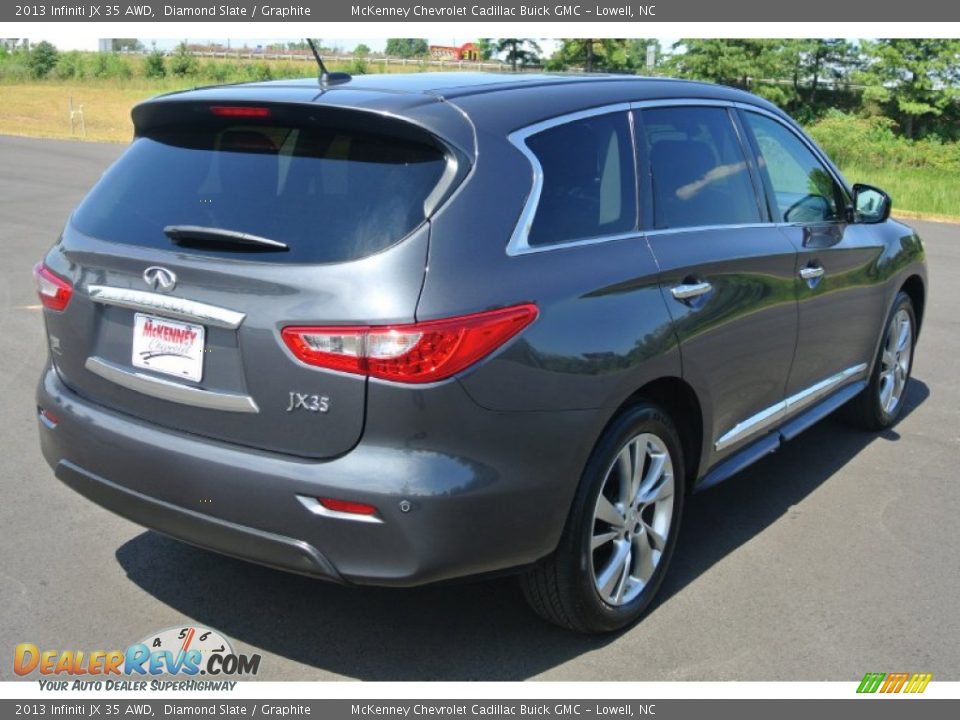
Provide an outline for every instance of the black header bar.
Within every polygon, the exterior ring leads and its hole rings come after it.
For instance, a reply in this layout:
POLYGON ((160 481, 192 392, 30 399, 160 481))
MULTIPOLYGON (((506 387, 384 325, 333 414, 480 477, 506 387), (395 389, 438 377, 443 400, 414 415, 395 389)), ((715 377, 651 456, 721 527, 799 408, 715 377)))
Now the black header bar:
POLYGON ((447 0, 400 1, 314 0, 273 1, 235 0, 225 3, 200 0, 147 0, 135 3, 96 0, 92 2, 44 2, 4 4, 0 8, 0 22, 279 22, 291 25, 307 22, 534 22, 607 22, 640 24, 662 22, 863 22, 950 22, 960 20, 960 3, 945 3, 940 0, 870 0, 868 12, 862 2, 838 3, 834 0, 809 0, 793 3, 763 0, 597 0, 541 3, 510 0, 451 2, 447 0))

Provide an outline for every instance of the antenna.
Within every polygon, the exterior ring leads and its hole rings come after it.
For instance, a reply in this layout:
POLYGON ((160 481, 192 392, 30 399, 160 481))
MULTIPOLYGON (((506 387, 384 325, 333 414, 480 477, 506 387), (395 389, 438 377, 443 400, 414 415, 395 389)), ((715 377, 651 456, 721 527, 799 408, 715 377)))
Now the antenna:
POLYGON ((324 89, 328 87, 349 82, 352 78, 348 73, 340 72, 336 72, 332 73, 328 71, 319 53, 316 45, 312 38, 305 38, 314 56, 320 71, 318 79, 321 86, 324 89))

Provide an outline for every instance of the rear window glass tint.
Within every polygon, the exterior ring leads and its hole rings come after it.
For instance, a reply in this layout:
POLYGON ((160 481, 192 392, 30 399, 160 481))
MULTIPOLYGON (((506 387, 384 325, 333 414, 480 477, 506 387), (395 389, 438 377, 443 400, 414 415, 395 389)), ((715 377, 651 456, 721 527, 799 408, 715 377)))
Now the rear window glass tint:
POLYGON ((660 229, 720 225, 758 223, 761 217, 756 194, 739 141, 726 110, 721 108, 696 107, 645 109, 643 119, 652 176, 655 227, 660 229))
POLYGON ((593 117, 564 124, 528 137, 526 143, 543 168, 543 185, 539 203, 528 238, 529 245, 541 245, 629 232, 635 228, 637 216, 634 163, 629 124, 625 112, 593 117))
MULTIPOLYGON (((188 225, 239 231, 286 243, 290 250, 249 253, 251 260, 318 263, 349 261, 373 254, 401 240, 424 221, 424 203, 441 178, 447 160, 438 148, 397 138, 329 128, 238 125, 169 129, 138 138, 78 207, 72 221, 79 231, 105 240, 164 249, 178 249, 162 231, 167 225, 188 225)), ((204 247, 199 253, 239 258, 249 257, 245 252, 204 247)))

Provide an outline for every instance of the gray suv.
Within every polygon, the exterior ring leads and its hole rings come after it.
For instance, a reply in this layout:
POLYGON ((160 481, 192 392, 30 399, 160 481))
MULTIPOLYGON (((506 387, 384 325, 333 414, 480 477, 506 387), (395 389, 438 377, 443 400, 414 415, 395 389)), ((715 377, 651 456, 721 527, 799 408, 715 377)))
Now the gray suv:
POLYGON ((710 85, 658 79, 450 73, 272 82, 201 89, 158 97, 133 109, 136 139, 75 210, 60 238, 35 270, 51 352, 36 394, 43 454, 61 481, 106 509, 186 542, 281 569, 349 584, 406 586, 507 571, 517 572, 533 609, 552 622, 584 632, 611 632, 639 618, 657 591, 675 547, 686 495, 723 481, 839 407, 866 428, 884 429, 900 415, 927 293, 923 245, 913 231, 889 218, 890 199, 874 187, 847 184, 829 159, 776 107, 748 93, 710 85))

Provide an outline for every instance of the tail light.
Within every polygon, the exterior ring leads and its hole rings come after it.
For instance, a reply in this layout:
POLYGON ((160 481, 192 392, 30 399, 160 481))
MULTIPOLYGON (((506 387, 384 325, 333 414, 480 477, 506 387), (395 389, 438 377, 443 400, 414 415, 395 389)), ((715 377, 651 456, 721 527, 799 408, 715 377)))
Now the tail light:
POLYGON ((442 320, 392 326, 287 327, 282 330, 283 340, 297 358, 310 365, 404 383, 431 383, 448 378, 472 365, 504 344, 536 319, 539 310, 532 303, 442 320))
POLYGON ((70 283, 56 275, 41 262, 36 264, 33 269, 33 273, 39 298, 44 307, 59 312, 66 308, 71 298, 73 289, 70 283))

